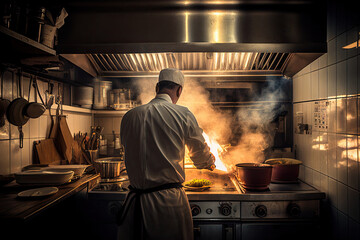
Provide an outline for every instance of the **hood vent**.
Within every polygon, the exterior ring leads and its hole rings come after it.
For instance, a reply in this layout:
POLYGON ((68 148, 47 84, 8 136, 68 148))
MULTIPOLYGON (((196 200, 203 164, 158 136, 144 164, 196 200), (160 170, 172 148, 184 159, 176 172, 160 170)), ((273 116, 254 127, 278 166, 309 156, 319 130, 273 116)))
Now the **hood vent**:
POLYGON ((240 71, 244 72, 251 71, 259 71, 269 73, 274 73, 278 74, 283 72, 291 56, 291 53, 269 53, 247 52, 196 52, 184 53, 140 53, 118 54, 87 54, 87 56, 100 76, 112 76, 126 72, 133 72, 137 73, 142 72, 158 72, 162 69, 167 68, 177 68, 183 71, 240 71))

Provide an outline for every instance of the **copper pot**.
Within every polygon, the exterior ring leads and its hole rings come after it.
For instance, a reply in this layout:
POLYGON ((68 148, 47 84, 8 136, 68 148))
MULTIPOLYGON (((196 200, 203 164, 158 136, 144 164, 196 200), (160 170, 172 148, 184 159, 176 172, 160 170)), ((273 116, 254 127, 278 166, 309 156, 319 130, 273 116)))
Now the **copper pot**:
POLYGON ((106 158, 100 158, 96 160, 95 159, 94 166, 97 173, 100 173, 100 177, 103 179, 109 179, 107 180, 120 178, 121 173, 125 171, 126 171, 125 165, 123 160, 119 157, 110 157, 106 158))
POLYGON ((236 165, 236 174, 238 179, 241 184, 245 189, 256 190, 264 190, 268 189, 268 187, 271 181, 272 170, 272 166, 268 164, 248 163, 241 163, 236 165))
POLYGON ((273 171, 271 181, 279 183, 284 182, 292 182, 297 181, 297 180, 299 173, 299 166, 303 163, 300 161, 295 159, 287 158, 272 158, 274 159, 269 159, 264 162, 267 164, 269 164, 273 166, 273 171))

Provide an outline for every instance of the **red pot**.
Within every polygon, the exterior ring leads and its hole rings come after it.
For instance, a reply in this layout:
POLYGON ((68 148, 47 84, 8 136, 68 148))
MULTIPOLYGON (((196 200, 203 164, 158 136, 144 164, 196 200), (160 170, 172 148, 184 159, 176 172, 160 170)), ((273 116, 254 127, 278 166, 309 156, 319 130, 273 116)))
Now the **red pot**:
POLYGON ((273 159, 269 159, 265 161, 265 163, 273 166, 273 170, 271 180, 273 182, 279 182, 277 183, 286 182, 296 182, 299 175, 299 167, 302 162, 298 160, 289 158, 275 158, 273 159))
POLYGON ((236 171, 237 177, 239 181, 245 189, 256 190, 266 190, 271 181, 272 170, 272 166, 268 164, 246 163, 241 163, 236 165, 236 171))

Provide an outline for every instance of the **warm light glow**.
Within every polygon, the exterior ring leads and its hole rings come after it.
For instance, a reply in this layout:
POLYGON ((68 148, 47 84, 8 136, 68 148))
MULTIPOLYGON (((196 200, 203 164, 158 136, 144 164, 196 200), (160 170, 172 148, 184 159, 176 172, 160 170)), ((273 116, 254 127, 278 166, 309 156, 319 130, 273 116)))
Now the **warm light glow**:
POLYGON ((328 144, 319 144, 319 150, 322 151, 328 150, 328 144))
POLYGON ((349 138, 347 140, 347 148, 349 149, 353 148, 357 148, 357 139, 349 138))
POLYGON ((346 138, 342 139, 337 142, 338 147, 346 149, 347 145, 346 140, 346 138))
POLYGON ((314 144, 316 145, 312 145, 312 149, 317 150, 323 151, 328 150, 328 144, 314 144))
POLYGON ((348 149, 348 151, 347 155, 348 159, 355 161, 357 161, 358 157, 357 156, 357 149, 348 149))
POLYGON ((224 171, 227 171, 227 169, 223 162, 221 161, 220 156, 220 155, 224 150, 218 142, 214 139, 210 139, 210 138, 204 131, 203 134, 202 134, 205 140, 205 141, 210 148, 210 152, 215 156, 215 161, 216 169, 224 171))
POLYGON ((360 40, 356 41, 347 45, 341 48, 346 49, 358 48, 360 44, 360 40))
POLYGON ((189 41, 189 12, 185 12, 185 42, 188 43, 189 41))
POLYGON ((314 142, 318 143, 316 142, 322 142, 324 140, 323 137, 324 136, 318 136, 312 140, 314 141, 312 142, 314 142))
POLYGON ((348 113, 346 116, 347 121, 348 120, 352 120, 356 119, 356 116, 353 115, 348 113))

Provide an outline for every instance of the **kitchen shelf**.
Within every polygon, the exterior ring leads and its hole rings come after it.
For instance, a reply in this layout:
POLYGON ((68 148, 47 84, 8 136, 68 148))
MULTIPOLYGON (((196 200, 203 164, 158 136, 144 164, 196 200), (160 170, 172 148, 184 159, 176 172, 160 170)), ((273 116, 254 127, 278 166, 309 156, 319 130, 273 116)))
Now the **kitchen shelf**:
POLYGON ((122 116, 129 110, 131 109, 126 109, 128 110, 92 110, 92 113, 97 116, 122 116))
POLYGON ((5 52, 14 51, 21 55, 56 55, 56 51, 55 50, 44 45, 16 32, 5 27, 0 25, 0 33, 1 38, 5 40, 5 45, 3 42, 1 45, 1 49, 5 51, 5 52))

